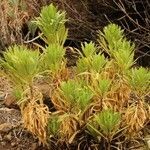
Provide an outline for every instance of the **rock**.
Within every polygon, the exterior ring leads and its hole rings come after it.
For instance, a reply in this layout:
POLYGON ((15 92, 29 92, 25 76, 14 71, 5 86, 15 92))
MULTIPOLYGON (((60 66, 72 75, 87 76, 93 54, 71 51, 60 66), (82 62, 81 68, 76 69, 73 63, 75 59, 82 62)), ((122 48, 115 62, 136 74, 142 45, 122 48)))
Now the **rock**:
POLYGON ((12 137, 11 133, 10 133, 5 136, 5 140, 10 141, 11 141, 12 137))
POLYGON ((1 143, 3 139, 1 133, 0 136, 0 141, 1 143))
POLYGON ((147 145, 150 150, 150 140, 147 140, 147 145))
POLYGON ((37 87, 39 91, 44 95, 42 96, 49 97, 50 89, 50 85, 45 83, 43 83, 39 84, 41 83, 37 83, 36 87, 37 87))
POLYGON ((148 136, 144 136, 146 137, 144 138, 147 145, 147 148, 150 149, 150 135, 146 135, 148 136))
POLYGON ((6 94, 2 91, 0 91, 0 101, 3 101, 5 98, 6 94))
POLYGON ((3 147, 4 146, 6 145, 6 142, 4 141, 0 143, 3 147))
POLYGON ((4 123, 0 125, 0 133, 6 133, 12 129, 12 125, 9 123, 4 123))
POLYGON ((13 95, 13 93, 12 95, 11 93, 7 95, 4 101, 4 103, 7 107, 11 108, 15 108, 14 107, 16 104, 16 99, 13 95))
POLYGON ((37 143, 32 143, 31 150, 36 150, 37 146, 37 143))
POLYGON ((14 128, 15 128, 21 125, 21 115, 20 111, 14 109, 4 108, 0 108, 0 133, 6 133, 13 129, 14 128))
POLYGON ((12 147, 16 146, 16 144, 17 143, 13 142, 11 144, 12 147))

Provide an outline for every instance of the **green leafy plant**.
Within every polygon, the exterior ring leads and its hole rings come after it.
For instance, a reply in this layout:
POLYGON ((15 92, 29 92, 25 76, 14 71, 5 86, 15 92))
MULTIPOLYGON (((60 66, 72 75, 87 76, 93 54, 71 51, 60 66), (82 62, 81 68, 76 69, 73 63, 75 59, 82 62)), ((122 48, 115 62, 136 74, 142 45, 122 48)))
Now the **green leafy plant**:
MULTIPOLYGON (((124 143, 127 141, 119 141, 122 139, 128 138, 127 134, 134 135, 138 135, 137 131, 141 131, 149 119, 149 106, 145 97, 149 94, 150 88, 150 74, 148 69, 140 68, 132 68, 134 61, 134 50, 135 46, 125 37, 124 32, 118 25, 110 24, 104 28, 103 32, 99 31, 98 36, 98 40, 100 47, 93 42, 85 43, 87 42, 81 44, 82 51, 78 53, 80 55, 76 66, 68 68, 66 66, 65 52, 64 43, 67 37, 68 31, 65 27, 66 15, 64 11, 59 11, 53 4, 43 7, 40 14, 36 19, 31 26, 36 25, 42 32, 39 36, 47 43, 46 47, 38 46, 43 49, 43 53, 29 49, 23 46, 13 46, 9 48, 4 53, 4 57, 1 61, 1 66, 14 84, 13 94, 20 103, 24 127, 38 137, 43 144, 47 144, 47 138, 52 137, 60 142, 65 141, 68 145, 75 141, 80 136, 87 137, 83 135, 85 130, 94 137, 92 141, 98 141, 94 139, 98 139, 99 144, 92 143, 96 150, 96 145, 105 144, 105 148, 110 150, 114 139, 120 143, 124 143), (49 93, 55 112, 49 112, 48 108, 43 102, 43 95, 35 85, 33 81, 38 80, 37 75, 41 74, 44 79, 47 77, 47 72, 49 76, 48 80, 50 87, 49 93), (106 52, 110 57, 106 58, 102 52, 106 52)), ((36 28, 37 27, 33 26, 33 35, 36 28)), ((12 1, 17 3, 20 1, 12 1)), ((82 141, 78 146, 81 145, 82 141)))
POLYGON ((66 18, 65 17, 66 15, 64 11, 60 12, 61 11, 58 11, 57 7, 56 7, 52 4, 48 5, 50 6, 44 6, 41 11, 40 16, 41 17, 37 17, 35 21, 34 21, 36 24, 40 29, 44 35, 45 36, 44 39, 48 44, 52 44, 57 43, 61 45, 63 45, 67 37, 68 31, 65 27, 66 18))
POLYGON ((115 112, 110 109, 105 109, 107 110, 103 110, 98 114, 96 114, 92 120, 88 125, 88 129, 91 134, 95 137, 96 135, 96 137, 101 136, 105 138, 107 142, 107 145, 108 143, 107 149, 110 150, 111 146, 110 145, 113 138, 117 133, 119 130, 119 126, 121 119, 121 117, 119 113, 117 112, 115 112))
POLYGON ((101 97, 105 97, 105 96, 110 89, 111 85, 111 82, 113 82, 109 79, 102 79, 98 81, 98 83, 95 88, 97 89, 99 94, 101 97))
POLYGON ((99 30, 98 36, 99 36, 98 40, 102 49, 107 52, 110 56, 112 58, 115 60, 115 64, 121 69, 121 71, 126 73, 126 71, 132 67, 134 63, 134 53, 135 45, 133 44, 124 37, 124 35, 123 31, 118 25, 114 24, 110 24, 104 28, 103 33, 100 31, 99 30))
POLYGON ((108 135, 112 133, 114 131, 116 131, 116 127, 119 123, 120 119, 120 117, 119 113, 115 112, 112 112, 114 111, 107 109, 109 110, 104 110, 98 115, 96 115, 95 119, 96 121, 100 126, 102 130, 104 135, 108 135))
POLYGON ((84 57, 84 58, 78 60, 77 65, 77 72, 80 73, 84 72, 88 72, 90 67, 90 60, 88 58, 84 57))
POLYGON ((40 66, 39 62, 40 60, 40 56, 38 51, 32 51, 27 49, 26 47, 22 46, 18 46, 14 45, 16 46, 10 47, 8 48, 6 52, 4 52, 4 59, 1 59, 1 64, 4 69, 11 79, 15 84, 20 84, 20 86, 27 85, 28 83, 28 85, 32 84, 33 80, 34 77, 38 74, 40 70, 39 71, 40 66))
POLYGON ((50 44, 44 51, 43 56, 41 60, 41 64, 43 65, 41 65, 43 72, 44 70, 48 70, 53 74, 58 73, 58 70, 61 70, 62 66, 61 66, 63 62, 65 53, 65 51, 63 47, 56 43, 52 43, 54 44, 50 44))
POLYGON ((128 80, 134 92, 135 91, 136 91, 136 95, 137 94, 140 96, 144 95, 142 96, 144 96, 149 94, 150 88, 150 71, 147 69, 141 67, 139 68, 133 68, 129 71, 129 75, 128 80))
POLYGON ((95 45, 95 43, 91 42, 89 43, 85 42, 85 43, 81 45, 82 50, 84 55, 86 56, 84 57, 90 57, 94 55, 97 49, 95 45))
POLYGON ((76 100, 76 97, 77 89, 80 88, 80 85, 76 82, 74 80, 70 80, 66 82, 62 82, 60 86, 60 90, 61 90, 64 97, 66 101, 66 102, 71 103, 69 104, 73 106, 76 100))
POLYGON ((61 123, 60 122, 59 115, 51 115, 48 123, 48 131, 51 136, 59 136, 60 125, 61 123))
POLYGON ((95 72, 100 73, 106 64, 108 60, 105 58, 103 54, 98 54, 96 55, 97 54, 93 55, 93 57, 91 63, 91 69, 95 72))
POLYGON ((39 51, 32 51, 23 46, 15 46, 8 48, 8 49, 4 54, 4 60, 1 60, 1 64, 5 71, 13 82, 15 86, 14 89, 14 93, 18 101, 21 111, 23 120, 23 124, 25 128, 26 128, 31 132, 36 135, 43 144, 46 144, 46 128, 48 120, 49 114, 47 106, 43 105, 42 95, 39 91, 33 84, 33 80, 37 75, 40 71, 40 55, 39 51))
POLYGON ((69 109, 70 108, 75 108, 75 110, 79 108, 79 109, 83 111, 88 105, 90 103, 93 96, 92 91, 86 86, 84 86, 77 81, 71 80, 66 81, 68 82, 62 82, 60 86, 60 90, 61 90, 63 96, 64 96, 66 103, 69 103, 70 105, 69 109))
POLYGON ((82 43, 82 48, 83 54, 81 54, 81 58, 78 60, 77 65, 77 71, 78 73, 89 72, 95 72, 100 73, 104 67, 107 61, 107 59, 103 56, 105 55, 100 54, 96 54, 97 50, 96 46, 95 45, 93 42, 89 42, 91 43, 86 43, 83 45, 82 43))

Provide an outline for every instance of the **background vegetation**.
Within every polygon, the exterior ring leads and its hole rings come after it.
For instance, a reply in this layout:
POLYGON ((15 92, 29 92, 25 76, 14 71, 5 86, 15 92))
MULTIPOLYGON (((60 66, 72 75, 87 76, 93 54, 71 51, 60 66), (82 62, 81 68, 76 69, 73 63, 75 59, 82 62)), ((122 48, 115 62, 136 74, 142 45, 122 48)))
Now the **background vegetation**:
POLYGON ((82 1, 84 0, 75 1, 77 0, 44 0, 40 1, 34 0, 33 1, 29 0, 24 1, 24 0, 18 1, 20 0, 2 0, 0 6, 0 17, 1 15, 0 30, 1 30, 0 35, 1 39, 0 44, 1 50, 13 43, 23 43, 28 40, 38 35, 34 35, 36 29, 30 24, 30 20, 39 15, 40 10, 43 5, 49 4, 52 2, 57 5, 61 9, 66 10, 69 20, 66 25, 69 29, 69 34, 68 39, 66 42, 66 46, 70 45, 79 48, 80 46, 80 42, 87 41, 96 41, 97 37, 95 33, 98 29, 101 29, 110 22, 116 23, 124 28, 126 33, 127 37, 136 43, 136 53, 135 58, 138 58, 138 63, 143 66, 149 66, 149 43, 149 36, 150 28, 149 30, 150 25, 149 20, 150 4, 148 0, 142 1, 144 0, 130 0, 132 1, 124 0, 95 0, 94 2, 90 0, 82 1))

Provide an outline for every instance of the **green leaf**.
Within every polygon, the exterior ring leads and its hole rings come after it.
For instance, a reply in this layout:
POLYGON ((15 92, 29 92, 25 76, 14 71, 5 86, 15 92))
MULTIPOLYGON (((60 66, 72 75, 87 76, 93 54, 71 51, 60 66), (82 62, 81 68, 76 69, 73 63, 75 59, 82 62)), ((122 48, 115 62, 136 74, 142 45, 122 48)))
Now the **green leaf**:
POLYGON ((77 67, 76 68, 78 73, 87 72, 89 71, 91 64, 90 63, 90 59, 85 57, 82 58, 77 61, 77 67))
POLYGON ((131 65, 132 67, 134 63, 134 53, 135 45, 133 44, 124 37, 124 34, 122 29, 117 25, 113 24, 109 24, 109 25, 105 27, 103 33, 99 31, 99 38, 98 40, 100 44, 102 49, 104 50, 109 54, 111 58, 115 60, 115 63, 118 68, 122 71, 125 72, 130 69, 131 65))
POLYGON ((10 47, 4 53, 4 60, 1 60, 1 64, 2 66, 11 78, 14 83, 19 84, 23 84, 21 83, 28 84, 31 82, 32 82, 33 78, 40 72, 39 67, 40 53, 37 51, 32 51, 23 46, 18 46, 14 45, 16 46, 10 47))
POLYGON ((61 68, 61 64, 63 60, 65 54, 65 50, 64 50, 63 46, 61 46, 58 44, 57 44, 53 43, 55 44, 50 44, 45 50, 42 57, 41 62, 41 66, 43 70, 49 70, 54 73, 56 72, 61 68))
POLYGON ((121 28, 122 27, 117 26, 119 25, 113 24, 109 24, 108 26, 104 27, 104 30, 103 30, 106 41, 107 39, 108 45, 109 45, 113 47, 115 46, 113 46, 114 44, 114 40, 115 42, 123 39, 124 37, 123 31, 124 32, 121 28))
POLYGON ((78 105, 82 111, 83 110, 90 104, 90 103, 92 99, 93 95, 92 91, 87 87, 85 86, 83 87, 81 88, 83 89, 78 89, 77 94, 77 100, 76 100, 78 105))
POLYGON ((106 59, 105 59, 104 55, 100 54, 96 55, 95 54, 92 58, 91 65, 90 69, 96 71, 94 72, 100 73, 104 67, 108 60, 106 59))
POLYGON ((131 53, 127 51, 123 50, 120 49, 120 51, 116 51, 112 54, 114 54, 115 61, 116 59, 116 65, 122 70, 120 71, 124 71, 124 72, 130 69, 134 64, 134 53, 131 53))
POLYGON ((97 49, 94 43, 92 42, 89 43, 85 42, 85 43, 81 45, 83 53, 84 53, 85 57, 89 57, 93 56, 96 52, 97 49))
POLYGON ((150 91, 150 71, 147 69, 141 67, 139 68, 132 68, 129 72, 129 79, 128 77, 129 82, 133 89, 134 90, 138 92, 138 93, 142 93, 145 94, 150 91))
POLYGON ((58 135, 60 127, 60 123, 59 116, 57 115, 52 115, 49 120, 48 127, 48 132, 51 133, 49 134, 54 136, 58 135))
POLYGON ((80 86, 75 80, 69 80, 66 82, 62 82, 60 86, 60 88, 66 100, 72 104, 73 106, 75 103, 76 99, 77 89, 81 87, 80 86))
POLYGON ((105 135, 107 135, 115 131, 116 129, 116 127, 119 123, 121 118, 119 113, 117 112, 115 112, 109 109, 105 110, 104 110, 95 116, 95 120, 99 125, 105 135))
POLYGON ((57 43, 61 45, 63 45, 67 37, 68 31, 65 27, 65 23, 66 21, 65 16, 66 18, 66 14, 63 10, 63 12, 58 11, 56 7, 52 4, 48 5, 50 6, 44 6, 41 11, 40 16, 41 17, 37 17, 35 21, 34 21, 40 29, 46 38, 46 41, 48 44, 57 43))
POLYGON ((90 103, 93 96, 93 94, 91 90, 86 86, 82 85, 82 80, 81 82, 79 81, 73 80, 69 80, 65 82, 62 82, 60 88, 60 89, 67 103, 69 102, 71 106, 75 108, 79 108, 80 110, 84 110, 88 105, 90 103))
POLYGON ((102 97, 106 94, 108 94, 106 93, 110 90, 111 84, 111 80, 109 79, 102 79, 98 81, 97 90, 98 88, 99 93, 102 97))

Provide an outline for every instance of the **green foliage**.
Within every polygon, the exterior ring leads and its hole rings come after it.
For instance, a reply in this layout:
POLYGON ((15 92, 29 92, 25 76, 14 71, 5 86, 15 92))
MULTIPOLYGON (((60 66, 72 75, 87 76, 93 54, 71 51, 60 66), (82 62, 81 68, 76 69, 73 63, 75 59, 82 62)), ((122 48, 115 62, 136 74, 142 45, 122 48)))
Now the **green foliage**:
POLYGON ((16 101, 19 101, 22 97, 23 89, 22 89, 18 87, 17 89, 17 87, 13 89, 12 93, 13 95, 16 99, 16 101))
MULTIPOLYGON (((133 129, 141 129, 145 122, 149 119, 147 113, 148 108, 143 101, 131 108, 130 99, 131 91, 139 95, 137 96, 145 96, 150 90, 150 73, 148 69, 140 68, 131 68, 134 63, 134 50, 135 46, 125 38, 123 30, 118 25, 110 24, 104 28, 103 32, 99 32, 99 40, 100 48, 93 42, 86 43, 86 42, 81 45, 82 51, 75 67, 72 69, 65 68, 66 62, 64 57, 65 53, 65 49, 63 45, 67 37, 68 30, 65 28, 66 16, 65 12, 61 12, 52 4, 49 6, 44 6, 39 16, 34 23, 28 25, 34 35, 36 29, 35 24, 41 29, 43 38, 48 44, 41 55, 38 51, 33 51, 23 46, 15 46, 8 48, 6 52, 4 52, 4 59, 1 59, 1 66, 15 84, 13 91, 13 93, 17 100, 23 99, 24 100, 28 99, 23 107, 24 111, 23 115, 26 120, 26 125, 29 129, 32 127, 34 135, 38 131, 38 127, 41 127, 37 135, 44 141, 46 138, 46 132, 45 127, 48 127, 48 134, 59 138, 66 137, 72 142, 75 138, 76 134, 80 131, 84 130, 83 126, 87 125, 87 129, 93 137, 102 138, 106 139, 109 146, 109 145, 114 137, 120 129, 120 122, 122 126, 129 126, 133 129), (45 72, 50 72, 50 77, 54 77, 51 84, 52 86, 55 84, 51 91, 52 101, 56 110, 56 112, 50 115, 47 107, 43 104, 41 92, 35 87, 33 87, 33 80, 38 74, 45 72), (103 52, 97 53, 100 49, 107 52, 111 58, 108 59, 104 57, 103 52), (138 115, 142 113, 144 117, 140 125, 138 115), (29 114, 35 115, 34 119, 29 114), (27 86, 29 87, 25 89, 21 87, 27 86), (29 121, 34 126, 34 127, 30 126, 29 121), (41 130, 44 136, 41 137, 41 130), (134 120, 131 119, 134 114, 134 120), (120 109, 120 113, 116 112, 120 109), (66 74, 68 76, 63 78, 66 74)), ((11 2, 20 2, 14 0, 11 2)))
POLYGON ((78 61, 77 64, 77 71, 78 73, 87 72, 91 72, 93 71, 98 73, 102 71, 102 69, 105 65, 107 61, 107 59, 103 56, 105 55, 100 54, 96 54, 97 49, 94 43, 92 42, 88 43, 85 43, 85 45, 82 44, 82 50, 85 56, 85 58, 82 54, 81 57, 78 61))
POLYGON ((77 81, 73 80, 69 80, 66 82, 62 82, 60 88, 63 95, 67 103, 69 103, 71 107, 76 107, 81 109, 79 110, 84 110, 88 105, 90 103, 93 96, 93 94, 91 90, 86 86, 84 86, 80 83, 77 81))
POLYGON ((91 67, 90 63, 90 59, 85 57, 84 57, 80 59, 79 59, 77 63, 77 71, 78 73, 87 72, 90 70, 90 65, 91 67))
POLYGON ((6 52, 4 52, 4 60, 1 60, 1 64, 2 66, 10 77, 11 77, 11 80, 15 82, 13 83, 20 84, 27 84, 31 83, 33 79, 39 72, 39 68, 40 64, 39 65, 40 56, 38 51, 32 51, 27 49, 26 47, 22 46, 18 46, 14 45, 16 46, 10 47, 8 48, 6 52))
POLYGON ((120 119, 120 114, 117 112, 113 112, 112 110, 108 109, 109 110, 104 110, 99 114, 95 116, 95 120, 99 125, 105 135, 107 135, 116 130, 116 126, 119 124, 121 117, 120 119))
POLYGON ((98 114, 96 114, 92 121, 88 124, 88 128, 89 132, 92 132, 90 133, 94 135, 92 136, 104 136, 106 138, 111 138, 116 134, 117 130, 119 130, 118 126, 120 122, 121 118, 120 114, 117 112, 112 111, 111 109, 106 109, 108 110, 104 110, 98 114))
POLYGON ((43 70, 49 70, 53 73, 56 73, 61 67, 62 62, 64 58, 65 51, 63 47, 56 43, 52 43, 54 44, 50 44, 45 50, 42 57, 41 62, 42 66, 41 64, 43 70))
POLYGON ((83 89, 78 89, 77 98, 77 102, 79 106, 77 107, 80 107, 81 110, 83 110, 87 107, 88 107, 90 103, 93 96, 93 94, 91 90, 89 88, 85 86, 86 87, 81 88, 83 89))
POLYGON ((148 94, 150 90, 150 71, 147 69, 141 67, 139 68, 132 68, 129 72, 129 82, 132 87, 134 91, 139 92, 137 93, 141 94, 145 95, 146 93, 148 94))
POLYGON ((121 68, 122 71, 125 71, 129 69, 133 66, 134 62, 134 53, 128 49, 124 47, 122 47, 122 49, 117 50, 119 51, 114 51, 113 54, 116 61, 116 65, 117 64, 119 68, 121 68))
POLYGON ((66 15, 65 12, 62 12, 58 11, 57 7, 56 7, 52 4, 48 6, 44 6, 41 11, 40 16, 41 17, 37 17, 35 22, 42 32, 46 38, 45 40, 48 44, 57 43, 61 45, 63 45, 67 37, 68 31, 65 27, 66 18, 65 20, 66 15))
POLYGON ((97 54, 93 55, 91 62, 91 70, 93 70, 95 72, 100 73, 106 64, 108 60, 106 59, 104 55, 100 54, 97 54))
POLYGON ((104 32, 104 36, 108 43, 108 46, 112 48, 109 49, 113 48, 112 51, 115 47, 115 42, 118 41, 122 40, 124 37, 124 33, 122 32, 124 32, 121 28, 121 27, 115 24, 109 24, 108 26, 104 27, 103 32, 104 32))
POLYGON ((126 72, 129 68, 133 66, 134 62, 134 51, 135 45, 133 44, 124 37, 124 35, 123 31, 118 25, 114 24, 110 24, 104 28, 103 33, 100 30, 98 35, 99 37, 98 41, 99 41, 101 48, 107 52, 115 61, 116 65, 122 70, 120 71, 126 72))
POLYGON ((110 79, 102 79, 98 81, 98 83, 97 87, 98 91, 102 98, 103 97, 104 97, 110 89, 111 85, 111 81, 112 82, 110 79))
POLYGON ((51 136, 57 136, 59 132, 60 126, 59 116, 57 115, 52 115, 50 119, 49 120, 48 127, 48 131, 51 136))
POLYGON ((97 47, 96 49, 95 43, 91 42, 89 43, 85 42, 85 43, 81 45, 82 50, 85 56, 86 57, 90 57, 94 54, 95 54, 97 47))
POLYGON ((79 86, 80 88, 80 86, 77 82, 73 80, 70 80, 66 82, 62 82, 60 86, 61 92, 62 90, 63 95, 66 100, 72 102, 70 103, 74 104, 77 91, 76 91, 79 86))

